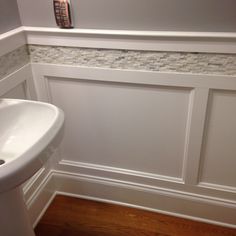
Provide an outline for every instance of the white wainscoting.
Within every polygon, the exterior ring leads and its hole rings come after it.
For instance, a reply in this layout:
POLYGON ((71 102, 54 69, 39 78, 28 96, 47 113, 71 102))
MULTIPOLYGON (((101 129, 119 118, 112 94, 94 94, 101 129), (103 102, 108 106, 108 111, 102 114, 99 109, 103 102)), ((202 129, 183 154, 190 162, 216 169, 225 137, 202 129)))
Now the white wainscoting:
POLYGON ((39 100, 51 102, 63 109, 66 116, 64 136, 59 152, 59 156, 54 161, 54 168, 46 185, 53 186, 55 192, 89 198, 94 198, 104 201, 113 201, 120 204, 127 204, 167 213, 234 227, 236 223, 236 190, 235 185, 236 173, 232 171, 235 165, 234 150, 234 144, 236 129, 233 118, 236 114, 235 105, 236 77, 228 76, 213 76, 152 72, 104 69, 44 64, 32 64, 33 75, 39 100), (218 148, 227 149, 226 156, 221 158, 223 152, 217 152, 218 148))

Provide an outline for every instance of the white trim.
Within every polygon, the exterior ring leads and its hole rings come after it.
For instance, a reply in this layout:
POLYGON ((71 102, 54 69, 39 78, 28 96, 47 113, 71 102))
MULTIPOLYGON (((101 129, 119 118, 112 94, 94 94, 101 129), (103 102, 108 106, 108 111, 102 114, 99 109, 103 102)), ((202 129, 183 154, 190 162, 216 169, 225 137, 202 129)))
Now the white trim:
POLYGON ((84 29, 64 29, 44 27, 30 27, 22 26, 20 27, 0 35, 0 56, 5 54, 25 44, 51 45, 54 46, 81 47, 99 48, 116 49, 137 50, 166 51, 198 52, 213 53, 236 53, 236 33, 226 32, 192 32, 170 31, 141 31, 119 30, 84 29))
POLYGON ((113 36, 118 35, 118 36, 151 37, 162 37, 167 38, 165 37, 184 38, 200 38, 229 39, 236 39, 236 33, 230 32, 204 32, 176 31, 147 31, 125 30, 116 30, 94 29, 85 29, 81 28, 63 29, 59 28, 41 27, 30 27, 24 26, 23 29, 27 32, 53 33, 64 33, 68 34, 87 35, 104 35, 109 36, 107 35, 113 36))
POLYGON ((85 80, 104 81, 108 82, 129 83, 133 84, 154 85, 166 86, 175 87, 186 87, 187 89, 194 88, 200 88, 204 87, 212 89, 236 90, 236 76, 220 75, 189 74, 185 73, 163 72, 140 71, 134 70, 127 70, 117 69, 103 68, 87 67, 83 66, 61 65, 49 64, 31 63, 33 74, 35 78, 35 82, 41 78, 49 76, 51 77, 80 80, 85 80))
POLYGON ((89 176, 74 174, 67 172, 55 170, 51 170, 44 178, 36 189, 27 203, 29 210, 29 214, 33 223, 34 228, 35 227, 57 194, 81 198, 126 206, 174 216, 227 227, 236 228, 236 224, 233 222, 236 218, 235 204, 218 201, 218 199, 205 198, 197 195, 185 195, 180 193, 169 192, 164 189, 152 189, 147 186, 138 186, 128 182, 121 182, 105 178, 99 178, 95 176, 89 176), (207 212, 208 217, 204 216, 207 212), (212 214, 211 210, 215 211, 212 214), (184 208, 180 206, 185 206, 184 208))
POLYGON ((55 28, 37 27, 24 27, 27 37, 27 43, 32 44, 74 47, 102 48, 113 49, 140 50, 163 51, 172 51, 195 52, 224 53, 236 53, 236 33, 196 32, 184 32, 162 31, 135 31, 113 30, 78 29, 67 29, 69 30, 55 28))
POLYGON ((27 43, 23 27, 20 27, 2 34, 0 34, 0 56, 1 56, 14 50, 26 44, 27 43))
POLYGON ((189 107, 189 110, 187 126, 187 139, 185 149, 184 170, 184 174, 183 178, 186 184, 196 185, 198 181, 198 175, 199 171, 200 161, 202 146, 202 142, 204 131, 205 122, 207 110, 208 97, 209 93, 209 88, 196 88, 192 90, 189 107))
POLYGON ((29 63, 18 69, 6 76, 2 79, 0 81, 0 96, 2 96, 9 91, 17 86, 22 83, 26 83, 26 85, 25 85, 27 90, 26 93, 29 97, 26 98, 33 98, 36 96, 35 92, 34 87, 32 84, 32 75, 31 64, 29 63))
MULTIPOLYGON (((28 208, 30 218, 33 225, 33 227, 35 227, 54 198, 55 196, 55 187, 52 178, 53 173, 54 172, 50 171, 48 173, 39 184, 38 182, 36 187, 32 185, 31 188, 35 187, 34 191, 33 192, 30 197, 26 200, 26 204, 28 208)), ((34 185, 36 185, 36 182, 34 182, 34 185)), ((27 190, 30 191, 30 189, 27 190)))
POLYGON ((173 178, 157 175, 143 172, 130 170, 111 167, 93 164, 90 163, 76 162, 68 160, 61 160, 56 167, 56 171, 63 173, 70 173, 77 176, 84 177, 92 176, 97 179, 101 180, 108 179, 112 182, 128 184, 133 186, 137 186, 160 191, 162 190, 169 193, 179 194, 182 196, 194 196, 202 199, 211 200, 215 200, 224 204, 236 204, 235 197, 235 190, 225 192, 224 194, 222 193, 223 189, 215 188, 213 186, 210 188, 204 186, 193 186, 185 185, 181 180, 177 178, 173 178))
POLYGON ((236 187, 226 186, 227 185, 222 185, 211 183, 203 182, 199 182, 198 185, 200 187, 202 187, 210 189, 215 189, 227 192, 235 192, 236 194, 236 187))
POLYGON ((214 199, 206 199, 196 196, 181 195, 180 193, 171 193, 162 189, 161 190, 132 185, 128 182, 124 183, 116 182, 109 179, 100 179, 94 176, 87 176, 58 171, 53 171, 53 179, 56 187, 56 193, 65 195, 90 198, 90 199, 104 201, 111 203, 120 204, 143 209, 186 218, 229 227, 236 228, 236 208, 235 204, 224 203, 214 199))
POLYGON ((33 177, 26 182, 23 187, 23 192, 25 196, 26 194, 30 189, 30 187, 31 189, 37 180, 38 180, 45 170, 45 167, 41 167, 43 168, 39 169, 38 173, 37 171, 35 175, 33 175, 33 177))
MULTIPOLYGON (((151 179, 155 180, 159 180, 172 182, 177 183, 183 183, 182 179, 168 176, 160 175, 149 173, 138 171, 119 168, 101 165, 88 163, 71 161, 69 160, 61 160, 58 165, 60 169, 60 167, 65 168, 65 167, 79 169, 95 170, 105 172, 109 172, 124 175, 128 175, 138 177, 151 179)), ((79 173, 81 172, 79 171, 78 171, 79 173)))

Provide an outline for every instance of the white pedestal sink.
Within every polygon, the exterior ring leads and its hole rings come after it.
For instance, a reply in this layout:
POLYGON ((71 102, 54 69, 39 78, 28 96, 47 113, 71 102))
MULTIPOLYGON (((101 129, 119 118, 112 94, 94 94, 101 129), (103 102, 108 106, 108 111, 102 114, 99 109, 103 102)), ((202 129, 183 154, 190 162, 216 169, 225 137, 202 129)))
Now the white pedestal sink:
POLYGON ((43 151, 50 150, 50 146, 63 125, 64 115, 62 111, 53 105, 45 103, 31 101, 11 99, 0 99, 0 235, 9 236, 31 236, 35 235, 28 217, 26 207, 23 198, 22 190, 19 186, 39 170, 49 157, 49 153, 43 151))

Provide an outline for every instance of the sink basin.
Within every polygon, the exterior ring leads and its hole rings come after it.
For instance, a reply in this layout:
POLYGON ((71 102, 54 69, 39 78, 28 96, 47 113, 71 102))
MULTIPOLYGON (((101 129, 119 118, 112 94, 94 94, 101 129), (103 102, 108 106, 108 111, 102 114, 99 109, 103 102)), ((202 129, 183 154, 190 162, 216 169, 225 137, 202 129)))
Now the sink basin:
POLYGON ((32 176, 43 164, 46 161, 45 158, 38 158, 38 155, 47 147, 57 134, 62 125, 64 117, 62 111, 56 107, 50 104, 32 101, 9 99, 0 99, 0 192, 5 191, 19 185, 32 176))
POLYGON ((63 124, 64 118, 63 112, 55 106, 50 104, 40 102, 12 99, 0 99, 0 204, 0 219, 1 225, 5 225, 5 231, 1 231, 0 234, 7 235, 35 235, 27 218, 27 211, 23 199, 22 191, 19 186, 39 170, 49 157, 52 151, 52 145, 50 145, 57 135, 63 124), (15 224, 12 224, 17 214, 21 217, 15 224), (9 213, 9 209, 14 205, 14 212, 9 213), (11 222, 11 226, 7 226, 8 223, 7 218, 11 222), (9 217, 5 217, 7 213, 9 217), (15 232, 10 231, 15 230, 15 232))

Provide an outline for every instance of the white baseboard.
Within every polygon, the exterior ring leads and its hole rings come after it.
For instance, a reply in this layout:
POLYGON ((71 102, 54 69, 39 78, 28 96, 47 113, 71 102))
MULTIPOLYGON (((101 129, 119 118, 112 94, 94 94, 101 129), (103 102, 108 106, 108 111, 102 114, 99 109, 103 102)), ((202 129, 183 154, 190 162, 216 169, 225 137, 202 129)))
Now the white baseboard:
POLYGON ((213 200, 204 201, 202 198, 186 196, 183 197, 177 194, 170 193, 163 190, 155 190, 143 187, 134 186, 128 183, 118 183, 110 179, 106 179, 101 180, 93 176, 81 176, 77 174, 72 174, 67 172, 57 171, 53 171, 53 178, 56 188, 56 194, 60 194, 95 200, 129 206, 166 214, 190 219, 229 227, 236 228, 236 206, 233 204, 223 204, 213 200))
POLYGON ((128 183, 118 183, 109 179, 99 179, 94 176, 88 176, 55 170, 51 170, 45 177, 33 194, 31 198, 26 202, 29 209, 29 214, 34 226, 35 227, 56 195, 63 195, 98 201, 126 206, 165 214, 179 217, 198 221, 232 228, 236 228, 236 206, 234 205, 220 203, 215 200, 207 201, 197 197, 182 197, 176 194, 171 194, 162 190, 155 190, 143 187, 133 186, 128 183))

